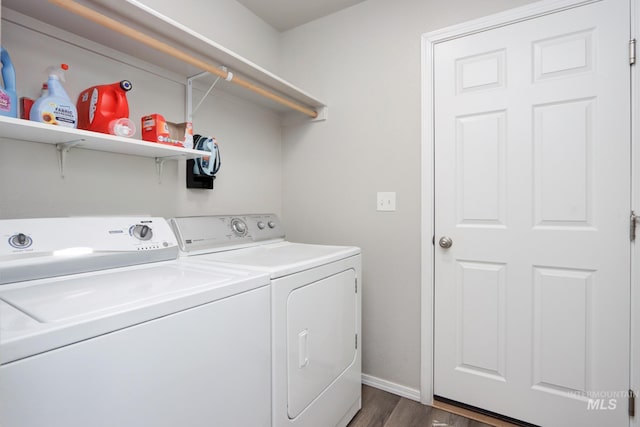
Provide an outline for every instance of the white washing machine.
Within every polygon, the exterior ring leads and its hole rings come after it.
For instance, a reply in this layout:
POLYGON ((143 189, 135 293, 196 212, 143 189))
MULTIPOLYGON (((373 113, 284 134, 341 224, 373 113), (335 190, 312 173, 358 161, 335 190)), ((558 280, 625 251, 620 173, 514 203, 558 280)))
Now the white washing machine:
POLYGON ((0 425, 10 427, 59 427, 224 426, 271 426, 271 388, 270 291, 268 274, 201 264, 178 258, 177 239, 163 218, 111 218, 77 218, 0 220, 0 421, 0 425))
POLYGON ((359 340, 361 333, 361 257, 359 247, 350 247, 302 244, 285 241, 283 228, 275 214, 261 215, 214 216, 175 218, 170 221, 178 238, 182 254, 197 262, 240 268, 269 273, 271 279, 273 372, 273 427, 321 427, 346 426, 361 407, 361 346, 359 340))

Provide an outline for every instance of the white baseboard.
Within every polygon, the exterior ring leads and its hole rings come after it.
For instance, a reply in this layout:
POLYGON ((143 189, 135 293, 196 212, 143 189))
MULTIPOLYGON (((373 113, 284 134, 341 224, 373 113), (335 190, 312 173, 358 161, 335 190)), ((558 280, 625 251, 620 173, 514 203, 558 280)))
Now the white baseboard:
POLYGON ((408 399, 420 402, 420 390, 411 388, 401 385, 382 379, 366 374, 362 374, 362 383, 369 386, 385 391, 389 392, 408 399))

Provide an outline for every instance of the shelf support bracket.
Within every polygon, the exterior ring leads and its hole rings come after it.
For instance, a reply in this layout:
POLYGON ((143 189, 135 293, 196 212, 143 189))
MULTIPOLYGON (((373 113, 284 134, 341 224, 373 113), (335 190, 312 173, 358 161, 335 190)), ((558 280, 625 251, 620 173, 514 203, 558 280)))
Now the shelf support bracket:
POLYGON ((189 158, 182 155, 177 155, 175 156, 159 157, 155 157, 156 172, 158 176, 158 184, 162 184, 162 178, 163 168, 166 161, 171 160, 176 160, 185 159, 189 158))
POLYGON ((58 155, 58 161, 60 174, 61 178, 65 178, 65 170, 66 158, 69 151, 76 146, 81 143, 85 141, 85 139, 79 139, 75 140, 56 144, 56 148, 58 155))
MULTIPOLYGON (((217 75, 217 77, 195 107, 193 107, 193 81, 200 78, 212 74, 206 71, 187 78, 186 92, 186 110, 185 114, 186 118, 186 121, 191 122, 193 121, 193 116, 201 106, 202 104, 210 94, 215 87, 219 81, 221 77, 217 75)), ((221 65, 220 69, 228 74, 226 80, 229 81, 233 78, 233 74, 225 67, 221 65)))
POLYGON ((162 158, 156 157, 155 159, 156 171, 158 178, 158 184, 162 184, 162 175, 164 164, 167 159, 166 158, 162 158))

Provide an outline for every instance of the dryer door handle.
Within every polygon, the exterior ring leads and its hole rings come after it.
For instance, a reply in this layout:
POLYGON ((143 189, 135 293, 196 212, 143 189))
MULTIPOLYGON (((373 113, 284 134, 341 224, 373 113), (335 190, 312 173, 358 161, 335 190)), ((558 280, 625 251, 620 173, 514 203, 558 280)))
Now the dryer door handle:
POLYGON ((309 333, 307 329, 305 329, 298 334, 298 359, 299 370, 309 365, 308 347, 308 337, 309 333))

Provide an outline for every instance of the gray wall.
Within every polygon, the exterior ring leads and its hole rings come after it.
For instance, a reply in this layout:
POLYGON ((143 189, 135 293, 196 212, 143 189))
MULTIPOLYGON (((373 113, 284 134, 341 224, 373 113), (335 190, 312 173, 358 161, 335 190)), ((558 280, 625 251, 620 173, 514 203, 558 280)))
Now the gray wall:
POLYGON ((363 252, 363 372, 416 390, 420 387, 420 156, 421 60, 420 37, 423 33, 527 3, 531 0, 457 0, 369 0, 343 11, 283 33, 281 41, 281 75, 329 104, 329 121, 285 128, 283 144, 283 212, 290 239, 300 241, 361 245, 363 252), (376 212, 376 195, 378 191, 397 191, 397 212, 376 212))

